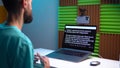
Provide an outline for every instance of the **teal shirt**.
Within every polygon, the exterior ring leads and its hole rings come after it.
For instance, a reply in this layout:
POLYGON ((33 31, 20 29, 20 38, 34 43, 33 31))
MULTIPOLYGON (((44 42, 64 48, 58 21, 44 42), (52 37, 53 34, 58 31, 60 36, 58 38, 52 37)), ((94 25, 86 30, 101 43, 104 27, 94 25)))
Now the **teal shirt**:
POLYGON ((33 52, 33 47, 31 42, 27 36, 23 33, 15 26, 9 26, 2 24, 0 24, 0 68, 33 68, 33 61, 34 57, 33 52))

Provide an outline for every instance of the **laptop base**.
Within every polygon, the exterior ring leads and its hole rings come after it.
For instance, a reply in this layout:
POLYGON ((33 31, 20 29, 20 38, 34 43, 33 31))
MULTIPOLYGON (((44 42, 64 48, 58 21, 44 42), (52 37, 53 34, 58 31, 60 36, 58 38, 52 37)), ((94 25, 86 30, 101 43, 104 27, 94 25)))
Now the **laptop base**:
MULTIPOLYGON (((82 57, 78 56, 70 55, 59 53, 60 50, 64 50, 64 48, 60 48, 62 49, 58 49, 58 50, 47 55, 45 56, 52 58, 59 59, 67 61, 75 62, 79 62, 84 60, 88 58, 88 57, 91 53, 90 52, 83 56, 82 57)), ((66 50, 67 50, 67 49, 66 48, 66 50)), ((68 48, 68 50, 69 50, 69 49, 68 48)), ((70 48, 70 50, 71 50, 71 49, 70 48)))

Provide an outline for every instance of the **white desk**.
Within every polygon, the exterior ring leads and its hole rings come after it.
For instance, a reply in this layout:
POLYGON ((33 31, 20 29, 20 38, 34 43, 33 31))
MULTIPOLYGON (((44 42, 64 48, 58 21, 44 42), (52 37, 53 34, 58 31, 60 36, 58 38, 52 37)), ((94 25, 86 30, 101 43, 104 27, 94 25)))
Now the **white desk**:
MULTIPOLYGON (((97 58, 93 57, 93 58, 88 59, 81 62, 76 63, 62 60, 57 59, 49 58, 50 62, 50 65, 57 68, 120 68, 120 62, 118 61, 106 59, 101 58, 97 58), (100 65, 96 66, 90 66, 90 62, 92 61, 100 61, 100 65)), ((37 49, 34 49, 34 53, 38 52, 39 53, 43 56, 44 56, 54 51, 54 50, 45 49, 41 48, 37 49)))

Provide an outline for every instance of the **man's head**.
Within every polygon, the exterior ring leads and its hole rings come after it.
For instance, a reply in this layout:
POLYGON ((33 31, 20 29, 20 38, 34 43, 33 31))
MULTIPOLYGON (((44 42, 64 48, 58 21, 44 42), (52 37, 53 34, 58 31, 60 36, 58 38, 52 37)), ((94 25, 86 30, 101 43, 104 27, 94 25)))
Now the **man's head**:
POLYGON ((18 15, 20 15, 22 10, 24 10, 23 17, 24 24, 25 23, 30 23, 32 20, 32 0, 2 0, 5 7, 8 13, 8 15, 16 15, 16 18, 20 16, 18 15))

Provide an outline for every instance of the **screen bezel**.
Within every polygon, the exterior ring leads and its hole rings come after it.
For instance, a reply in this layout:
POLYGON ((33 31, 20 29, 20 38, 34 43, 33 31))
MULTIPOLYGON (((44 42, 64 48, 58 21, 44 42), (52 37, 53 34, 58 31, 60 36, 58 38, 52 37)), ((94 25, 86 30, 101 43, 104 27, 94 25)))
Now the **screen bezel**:
MULTIPOLYGON (((94 48, 95 48, 96 32, 97 31, 97 27, 95 25, 65 25, 65 28, 64 28, 64 35, 63 35, 62 48, 71 48, 71 49, 77 49, 77 50, 85 50, 85 51, 91 51, 91 52, 94 52, 94 48), (86 27, 86 30, 88 29, 89 31, 91 27, 91 31, 93 27, 95 31, 95 33, 94 32, 95 36, 94 36, 95 38, 94 39, 93 49, 89 49, 87 48, 87 49, 84 49, 84 48, 74 48, 74 47, 66 47, 64 41, 65 41, 65 35, 66 35, 66 32, 65 31, 66 29, 68 29, 69 27, 73 26, 73 28, 75 29, 74 27, 77 27, 76 29, 80 27, 86 27), (67 28, 66 27, 67 27, 67 28), (89 29, 88 28, 89 28, 89 29)), ((80 28, 81 30, 82 28, 80 28)), ((83 28, 84 29, 84 28, 83 28)))

